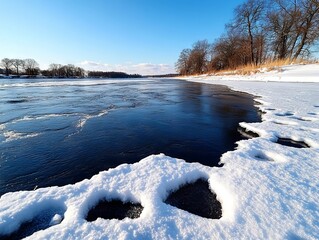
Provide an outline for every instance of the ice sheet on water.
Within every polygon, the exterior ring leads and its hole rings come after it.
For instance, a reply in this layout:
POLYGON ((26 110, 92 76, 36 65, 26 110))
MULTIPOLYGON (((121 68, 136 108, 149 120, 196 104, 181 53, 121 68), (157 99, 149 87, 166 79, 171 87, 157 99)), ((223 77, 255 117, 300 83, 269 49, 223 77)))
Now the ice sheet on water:
POLYGON ((3 135, 5 139, 4 143, 5 142, 9 142, 11 141, 23 139, 36 137, 40 135, 42 133, 25 133, 13 131, 5 131, 4 130, 3 135))
POLYGON ((53 81, 30 82, 24 83, 8 83, 0 84, 0 88, 6 88, 11 87, 9 88, 16 87, 55 87, 76 86, 91 86, 102 85, 118 83, 122 83, 141 82, 150 82, 154 81, 149 79, 145 80, 134 80, 130 80, 126 79, 126 80, 122 79, 114 80, 93 80, 95 79, 87 80, 81 80, 77 79, 79 80, 69 81, 63 81, 59 80, 53 81))
MULTIPOLYGON (((109 112, 109 108, 99 112, 91 114, 77 113, 54 113, 39 115, 28 115, 18 118, 12 120, 2 124, 0 124, 0 129, 2 132, 0 135, 5 139, 1 142, 9 142, 17 140, 35 137, 41 135, 45 131, 51 130, 52 126, 48 126, 43 121, 47 120, 49 121, 54 118, 63 118, 76 117, 79 119, 74 127, 77 129, 75 133, 80 130, 84 127, 88 120, 95 118, 101 117, 105 115, 109 112), (38 121, 42 121, 41 123, 42 128, 39 128, 39 125, 35 124, 32 128, 28 127, 28 131, 32 131, 33 128, 35 132, 19 132, 19 129, 17 129, 17 125, 26 122, 36 122, 38 121), (47 126, 47 128, 43 130, 43 126, 47 126)), ((58 130, 66 128, 65 124, 60 127, 54 128, 54 130, 58 130)), ((19 128, 24 128, 22 124, 19 128)))

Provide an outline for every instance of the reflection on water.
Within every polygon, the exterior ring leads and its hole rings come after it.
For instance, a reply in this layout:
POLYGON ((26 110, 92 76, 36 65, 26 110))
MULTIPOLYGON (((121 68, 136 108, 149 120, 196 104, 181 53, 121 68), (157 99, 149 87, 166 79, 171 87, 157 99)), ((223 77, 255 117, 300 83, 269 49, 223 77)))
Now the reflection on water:
POLYGON ((234 149, 235 143, 242 138, 237 130, 239 122, 255 122, 260 120, 250 95, 230 91, 227 87, 174 80, 123 80, 65 81, 60 79, 47 81, 43 80, 0 80, 1 96, 0 102, 0 195, 8 191, 29 190, 36 186, 40 187, 73 183, 90 177, 99 172, 124 163, 134 163, 151 154, 163 153, 170 156, 184 159, 189 162, 198 162, 210 166, 217 166, 221 155, 225 152, 234 149))

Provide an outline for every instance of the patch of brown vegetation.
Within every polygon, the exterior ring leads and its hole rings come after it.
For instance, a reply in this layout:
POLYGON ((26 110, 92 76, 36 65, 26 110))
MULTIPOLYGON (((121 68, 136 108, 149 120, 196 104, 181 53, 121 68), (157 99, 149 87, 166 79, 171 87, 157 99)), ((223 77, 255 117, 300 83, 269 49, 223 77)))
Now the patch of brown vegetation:
POLYGON ((209 74, 218 76, 225 75, 250 75, 262 72, 277 71, 279 72, 282 71, 282 67, 285 66, 293 64, 312 64, 316 63, 319 64, 318 60, 309 60, 301 59, 297 60, 285 59, 279 59, 281 60, 268 61, 262 64, 258 65, 254 65, 250 64, 242 66, 240 66, 234 69, 226 69, 214 72, 210 72, 209 74))

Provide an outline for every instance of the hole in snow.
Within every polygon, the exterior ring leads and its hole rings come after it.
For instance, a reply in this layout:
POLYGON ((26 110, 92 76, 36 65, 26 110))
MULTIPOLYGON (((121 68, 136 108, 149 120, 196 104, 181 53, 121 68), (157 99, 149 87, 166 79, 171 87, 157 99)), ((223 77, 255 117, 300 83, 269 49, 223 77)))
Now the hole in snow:
POLYGON ((309 115, 313 115, 313 116, 317 115, 317 113, 311 112, 307 114, 309 115))
POLYGON ((123 201, 117 199, 108 201, 103 199, 94 207, 89 211, 87 215, 86 220, 90 222, 94 221, 98 218, 109 219, 117 219, 121 220, 127 217, 132 219, 137 218, 142 214, 143 208, 140 203, 122 202, 123 201))
POLYGON ((207 180, 200 179, 195 182, 188 184, 182 186, 177 190, 169 194, 169 195, 165 201, 165 203, 186 211, 202 217, 214 219, 218 219, 222 217, 222 208, 220 202, 216 198, 216 194, 211 192, 207 180))
POLYGON ((301 121, 311 121, 311 120, 306 118, 300 117, 291 117, 294 119, 301 121))
POLYGON ((38 231, 43 230, 55 225, 59 224, 63 220, 63 216, 66 209, 54 207, 53 208, 49 208, 42 211, 32 219, 29 221, 23 222, 17 231, 14 232, 9 235, 4 236, 0 236, 0 240, 9 240, 22 239, 27 237, 38 231))
POLYGON ((260 152, 256 154, 255 157, 257 160, 268 161, 275 161, 263 153, 261 152, 260 152))
POLYGON ((259 137, 260 136, 256 133, 246 129, 246 128, 241 127, 237 127, 239 128, 237 129, 240 134, 244 137, 248 139, 259 137))
POLYGON ((284 113, 277 113, 274 115, 281 116, 293 116, 294 114, 290 112, 286 112, 284 113))
POLYGON ((26 99, 14 99, 12 100, 8 100, 7 103, 14 104, 28 102, 28 100, 26 99))
POLYGON ((285 123, 278 121, 271 121, 275 124, 280 125, 287 125, 285 123))
POLYGON ((304 142, 299 141, 295 141, 291 139, 285 138, 277 138, 279 139, 275 142, 277 143, 285 146, 297 148, 308 148, 311 147, 304 142))

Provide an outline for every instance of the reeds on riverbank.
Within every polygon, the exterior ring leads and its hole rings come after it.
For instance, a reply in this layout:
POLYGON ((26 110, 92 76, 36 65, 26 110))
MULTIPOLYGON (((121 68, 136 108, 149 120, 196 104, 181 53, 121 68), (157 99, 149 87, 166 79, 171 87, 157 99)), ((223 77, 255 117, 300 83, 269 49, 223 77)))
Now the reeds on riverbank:
POLYGON ((280 71, 281 71, 282 67, 285 66, 295 64, 308 64, 319 63, 319 61, 318 60, 300 59, 295 60, 287 59, 279 59, 281 60, 276 60, 268 61, 262 64, 258 65, 250 64, 242 66, 239 66, 234 69, 226 69, 209 73, 209 74, 216 75, 249 75, 262 72, 267 72, 275 70, 280 71))

